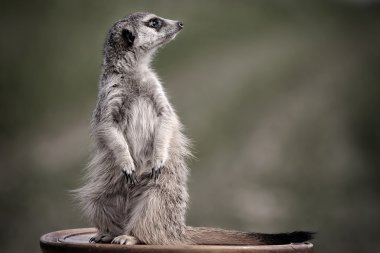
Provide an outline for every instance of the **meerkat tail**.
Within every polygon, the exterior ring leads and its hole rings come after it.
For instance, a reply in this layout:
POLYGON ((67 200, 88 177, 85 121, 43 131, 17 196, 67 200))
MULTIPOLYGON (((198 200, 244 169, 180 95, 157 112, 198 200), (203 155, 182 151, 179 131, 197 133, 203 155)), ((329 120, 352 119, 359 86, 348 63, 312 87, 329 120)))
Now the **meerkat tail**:
POLYGON ((314 232, 297 231, 289 233, 268 234, 260 233, 242 232, 238 231, 226 230, 216 228, 200 227, 191 227, 187 226, 187 234, 190 239, 194 244, 201 245, 275 245, 306 242, 307 241, 313 239, 314 232))

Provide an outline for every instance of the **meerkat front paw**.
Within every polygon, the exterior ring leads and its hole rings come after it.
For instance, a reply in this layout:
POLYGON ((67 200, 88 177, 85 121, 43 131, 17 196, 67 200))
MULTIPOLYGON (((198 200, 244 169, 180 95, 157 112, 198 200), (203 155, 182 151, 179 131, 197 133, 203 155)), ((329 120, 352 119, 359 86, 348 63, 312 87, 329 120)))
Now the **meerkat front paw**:
POLYGON ((126 179, 126 183, 129 184, 131 184, 133 186, 137 184, 138 182, 135 170, 131 171, 125 170, 123 168, 122 172, 123 172, 126 179))
POLYGON ((106 234, 96 234, 95 236, 90 238, 89 242, 92 243, 110 243, 113 239, 114 237, 110 235, 106 234))
POLYGON ((156 159, 153 166, 151 174, 151 178, 155 180, 157 180, 160 174, 161 174, 161 170, 162 170, 164 166, 164 162, 163 159, 156 159))
POLYGON ((127 163, 122 165, 122 172, 124 175, 126 179, 126 183, 129 184, 131 184, 133 186, 137 184, 138 182, 136 174, 135 166, 134 168, 133 162, 131 163, 127 163))
POLYGON ((135 245, 139 243, 138 239, 132 236, 126 235, 121 235, 114 238, 111 243, 113 244, 130 245, 135 245))
POLYGON ((152 167, 151 177, 152 179, 157 180, 159 175, 161 174, 161 171, 162 167, 156 168, 155 166, 153 169, 152 167))

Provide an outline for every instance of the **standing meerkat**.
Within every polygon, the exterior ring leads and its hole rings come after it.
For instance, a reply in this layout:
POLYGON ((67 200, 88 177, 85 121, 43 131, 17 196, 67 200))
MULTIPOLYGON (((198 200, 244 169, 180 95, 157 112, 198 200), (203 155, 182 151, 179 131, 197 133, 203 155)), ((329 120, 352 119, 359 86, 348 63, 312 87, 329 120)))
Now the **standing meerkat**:
POLYGON ((89 241, 94 242, 124 244, 164 244, 168 245, 203 244, 254 245, 269 244, 280 244, 305 241, 311 239, 311 233, 299 232, 276 234, 266 234, 231 231, 213 228, 188 227, 185 223, 185 216, 188 203, 187 181, 188 171, 186 160, 190 155, 189 142, 182 132, 182 126, 165 93, 160 81, 150 66, 152 56, 158 48, 174 39, 183 26, 182 22, 165 19, 149 13, 133 13, 115 23, 108 33, 104 46, 102 70, 100 79, 98 100, 92 121, 92 136, 95 148, 87 170, 86 184, 75 192, 82 206, 84 213, 99 232, 89 241))

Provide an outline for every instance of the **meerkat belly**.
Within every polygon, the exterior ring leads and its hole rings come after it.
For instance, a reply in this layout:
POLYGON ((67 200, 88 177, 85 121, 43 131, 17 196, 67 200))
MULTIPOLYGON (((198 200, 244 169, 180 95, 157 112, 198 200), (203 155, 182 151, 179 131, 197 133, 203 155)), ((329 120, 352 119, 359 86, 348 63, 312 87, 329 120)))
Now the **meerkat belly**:
POLYGON ((126 135, 130 150, 131 155, 137 164, 141 165, 147 161, 151 159, 153 148, 154 134, 158 119, 157 114, 151 101, 145 98, 139 98, 133 102, 130 108, 128 124, 126 130, 126 135))

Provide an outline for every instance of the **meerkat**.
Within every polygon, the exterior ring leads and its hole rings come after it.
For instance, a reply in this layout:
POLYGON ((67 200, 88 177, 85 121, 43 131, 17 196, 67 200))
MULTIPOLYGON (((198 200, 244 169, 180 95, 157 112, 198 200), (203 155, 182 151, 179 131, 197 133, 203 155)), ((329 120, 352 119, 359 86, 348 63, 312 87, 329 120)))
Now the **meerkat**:
POLYGON ((92 118, 92 138, 94 142, 94 151, 87 170, 86 184, 75 192, 84 213, 98 230, 97 234, 89 242, 123 244, 127 245, 140 244, 173 245, 200 244, 252 245, 273 244, 281 244, 295 242, 303 242, 311 239, 312 234, 308 232, 297 232, 277 234, 267 234, 222 230, 224 229, 185 226, 185 216, 189 198, 187 187, 188 168, 185 161, 191 154, 189 150, 189 141, 183 133, 183 127, 167 97, 159 79, 150 66, 151 59, 157 49, 173 40, 183 28, 183 22, 162 18, 150 13, 133 13, 116 22, 109 31, 104 45, 103 58, 97 103, 92 118))

